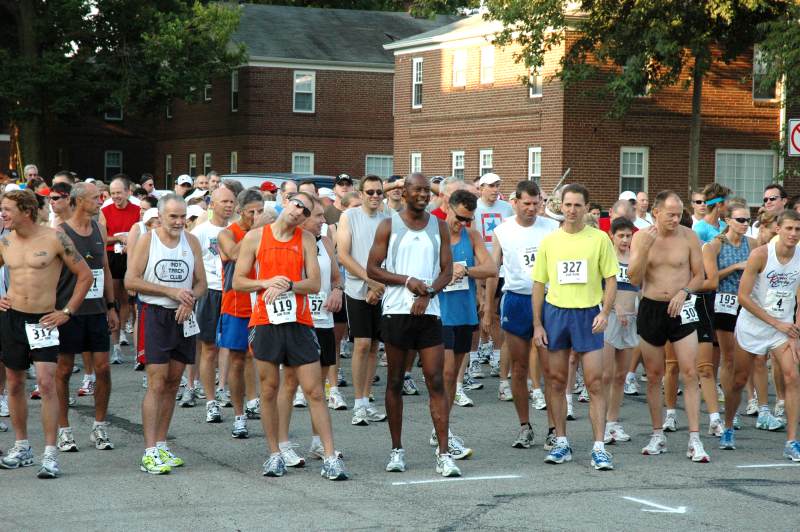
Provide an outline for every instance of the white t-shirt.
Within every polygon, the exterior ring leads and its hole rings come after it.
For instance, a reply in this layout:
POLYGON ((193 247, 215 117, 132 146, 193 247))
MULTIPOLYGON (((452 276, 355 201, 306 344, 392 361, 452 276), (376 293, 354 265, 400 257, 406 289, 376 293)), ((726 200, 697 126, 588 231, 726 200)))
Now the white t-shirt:
POLYGON ((194 236, 198 238, 201 248, 204 267, 206 274, 208 289, 222 291, 222 265, 219 252, 218 239, 218 234, 226 227, 214 225, 210 222, 204 222, 194 228, 191 232, 194 236))
POLYGON ((475 214, 475 227, 480 233, 486 245, 487 250, 491 253, 493 242, 493 232, 504 220, 514 215, 513 209, 508 202, 501 200, 497 200, 494 204, 490 206, 481 199, 478 199, 475 214))
POLYGON ((523 227, 516 221, 516 217, 505 221, 494 230, 494 235, 503 252, 503 267, 505 274, 505 279, 503 290, 525 295, 532 295, 532 279, 531 274, 540 243, 546 236, 559 228, 559 222, 542 216, 537 216, 534 224, 528 227, 523 227))
POLYGON ((654 224, 653 218, 649 212, 646 212, 644 218, 641 218, 637 216, 634 222, 635 227, 640 230, 645 229, 654 224))

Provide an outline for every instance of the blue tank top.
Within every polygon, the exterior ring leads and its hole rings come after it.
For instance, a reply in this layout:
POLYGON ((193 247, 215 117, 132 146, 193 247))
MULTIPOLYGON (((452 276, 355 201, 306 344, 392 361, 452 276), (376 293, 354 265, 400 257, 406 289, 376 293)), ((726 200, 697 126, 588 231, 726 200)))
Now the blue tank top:
MULTIPOLYGON (((751 253, 748 238, 744 238, 738 247, 734 246, 726 240, 722 241, 722 245, 717 258, 717 263, 718 271, 737 263, 746 261, 751 253)), ((742 274, 742 271, 738 270, 719 280, 717 292, 722 293, 737 294, 742 274)))
POLYGON ((639 288, 636 286, 631 284, 628 274, 628 264, 619 262, 619 268, 618 272, 616 276, 617 282, 617 290, 626 291, 638 292, 639 288))
MULTIPOLYGON (((441 318, 444 326, 475 325, 479 324, 477 312, 476 287, 475 282, 471 277, 468 281, 468 290, 443 291, 439 295, 441 318)), ((470 237, 466 229, 462 228, 459 241, 456 245, 451 244, 453 262, 466 262, 467 267, 473 267, 475 263, 474 253, 470 237)))

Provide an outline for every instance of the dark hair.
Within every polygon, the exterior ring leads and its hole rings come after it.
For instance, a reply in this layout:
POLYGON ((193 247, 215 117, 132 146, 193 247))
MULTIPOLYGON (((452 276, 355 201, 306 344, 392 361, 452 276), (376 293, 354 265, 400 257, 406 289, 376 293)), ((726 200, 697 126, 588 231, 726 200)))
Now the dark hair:
POLYGON ((14 190, 3 194, 2 198, 14 201, 18 209, 22 212, 28 214, 32 221, 36 223, 38 216, 38 212, 41 207, 36 194, 31 190, 25 189, 23 190, 14 190))
POLYGON ((142 184, 149 180, 155 180, 153 174, 149 173, 143 173, 139 181, 139 184, 142 184))
POLYGON ((788 220, 795 221, 800 221, 800 214, 793 210, 785 209, 778 215, 777 220, 778 227, 782 225, 784 221, 788 220))
POLYGON ((787 193, 784 187, 780 184, 776 183, 773 183, 766 186, 765 185, 764 192, 765 192, 770 189, 775 189, 779 190, 781 199, 782 198, 786 198, 787 197, 787 193))
POLYGON ((36 188, 37 188, 45 184, 44 180, 40 177, 34 177, 27 182, 26 188, 35 193, 36 188))
POLYGON ((250 188, 241 191, 237 196, 237 203, 240 210, 244 208, 247 204, 254 203, 263 203, 263 197, 260 191, 256 188, 250 188))
POLYGON ((318 189, 316 182, 312 179, 303 179, 303 180, 299 182, 298 187, 305 185, 312 185, 314 189, 315 193, 319 190, 318 189))
POLYGON ((109 184, 109 185, 114 182, 114 181, 119 180, 122 182, 125 189, 129 191, 131 183, 127 175, 122 173, 120 173, 113 176, 109 184))
POLYGON ((307 198, 311 203, 311 207, 312 211, 313 209, 319 201, 319 199, 315 195, 307 193, 307 192, 300 191, 296 193, 293 193, 289 199, 296 197, 301 195, 307 198))
POLYGON ((477 207, 477 197, 469 191, 462 189, 454 191, 450 196, 449 203, 450 207, 455 207, 461 205, 470 211, 474 211, 477 207))
POLYGON ((366 175, 361 181, 359 189, 362 191, 364 190, 364 187, 367 182, 377 182, 383 185, 383 181, 379 176, 373 175, 366 175))
POLYGON ((633 232, 635 229, 634 223, 625 217, 616 218, 611 224, 610 231, 612 235, 619 231, 624 230, 629 230, 633 232))
POLYGON ((68 183, 60 182, 52 185, 51 190, 56 192, 62 195, 69 195, 72 189, 72 184, 68 183))
MULTIPOLYGON (((716 183, 711 183, 705 186, 702 192, 704 196, 706 202, 718 198, 723 198, 727 197, 730 193, 730 189, 720 184, 715 182, 716 183)), ((718 203, 714 205, 713 204, 712 208, 720 205, 718 203)))
POLYGON ((540 196, 541 192, 538 186, 534 181, 530 180, 523 180, 518 183, 516 187, 515 195, 517 199, 521 198, 522 193, 525 193, 532 197, 540 196))
POLYGON ((694 221, 692 214, 686 209, 683 209, 681 216, 680 225, 681 225, 690 229, 692 228, 694 221))
POLYGON ((582 185, 578 183, 572 183, 567 185, 562 189, 561 194, 561 199, 563 203, 565 193, 574 193, 582 195, 585 203, 589 203, 589 193, 587 189, 582 185))
POLYGON ((153 196, 149 195, 145 195, 145 196, 140 198, 140 201, 147 202, 150 204, 151 208, 157 207, 158 201, 158 199, 153 196))
POLYGON ((225 179, 221 181, 222 185, 232 191, 238 199, 239 194, 244 190, 244 186, 238 180, 232 179, 225 179))
POLYGON ((71 172, 66 170, 62 170, 53 175, 53 180, 54 180, 58 177, 66 177, 71 185, 75 180, 75 175, 71 172))
POLYGON ((652 205, 654 209, 659 208, 671 197, 678 199, 682 203, 680 196, 675 192, 671 190, 663 190, 656 195, 654 201, 652 205))
POLYGON ((602 210, 602 208, 600 204, 595 202, 593 202, 589 204, 588 210, 590 211, 595 209, 603 211, 602 210))
POLYGON ((140 199, 145 197, 148 196, 148 191, 145 189, 141 187, 137 187, 134 191, 134 195, 140 199))

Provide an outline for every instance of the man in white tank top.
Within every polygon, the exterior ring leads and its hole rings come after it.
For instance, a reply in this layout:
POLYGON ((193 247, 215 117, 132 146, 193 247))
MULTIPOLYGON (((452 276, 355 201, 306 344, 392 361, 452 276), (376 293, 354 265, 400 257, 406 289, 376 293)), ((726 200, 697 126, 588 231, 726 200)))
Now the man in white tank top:
POLYGON ((796 311, 797 294, 800 287, 800 254, 796 248, 800 238, 800 215, 794 211, 784 210, 778 217, 778 239, 752 251, 741 278, 738 295, 742 309, 738 318, 735 332, 737 347, 734 356, 734 374, 723 381, 726 402, 725 413, 725 428, 720 440, 720 448, 725 449, 735 449, 733 421, 741 399, 741 392, 752 372, 753 356, 765 356, 769 352, 780 365, 784 375, 787 424, 787 438, 783 452, 784 458, 800 463, 800 444, 797 440, 798 409, 800 396, 798 377, 800 323, 796 311))
POLYGON ((142 305, 141 326, 145 327, 145 356, 148 385, 142 408, 142 421, 146 450, 141 462, 141 470, 153 474, 169 473, 172 467, 181 467, 184 462, 170 451, 166 443, 167 435, 175 404, 175 398, 185 366, 195 362, 195 337, 200 331, 194 315, 195 302, 208 291, 200 244, 196 237, 184 230, 186 222, 186 202, 172 192, 161 197, 158 203, 161 226, 145 234, 138 240, 131 263, 125 275, 125 289, 138 292, 142 305))
MULTIPOLYGON (((367 263, 367 275, 386 286, 383 302, 383 315, 380 326, 388 360, 386 400, 392 443, 392 451, 386 470, 390 472, 405 472, 404 450, 401 441, 402 423, 402 393, 406 358, 410 352, 418 351, 430 397, 430 406, 438 443, 448 441, 448 398, 445 394, 443 376, 444 351, 438 294, 452 279, 452 256, 447 225, 426 212, 431 193, 429 181, 423 174, 414 173, 405 181, 403 195, 407 208, 379 224, 367 263)), ((437 453, 436 472, 446 477, 460 476, 460 472, 447 448, 440 446, 437 453)))

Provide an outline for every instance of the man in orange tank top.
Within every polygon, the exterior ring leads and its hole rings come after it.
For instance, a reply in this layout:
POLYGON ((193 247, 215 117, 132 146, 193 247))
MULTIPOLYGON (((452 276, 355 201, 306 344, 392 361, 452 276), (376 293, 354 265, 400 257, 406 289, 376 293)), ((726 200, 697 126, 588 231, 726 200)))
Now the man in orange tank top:
POLYGON ((286 466, 279 447, 278 432, 277 392, 280 380, 280 364, 288 372, 294 372, 308 402, 313 423, 319 432, 325 452, 322 475, 331 480, 346 480, 347 476, 342 461, 335 454, 330 419, 323 391, 320 361, 320 348, 313 330, 313 324, 307 294, 319 293, 321 285, 320 273, 315 238, 299 226, 309 217, 317 199, 303 191, 291 198, 275 223, 248 232, 242 241, 233 279, 233 290, 257 293, 250 322, 250 343, 259 373, 261 402, 264 407, 262 411, 262 424, 271 453, 263 467, 263 475, 277 477, 285 475, 286 466), (248 276, 255 269, 254 279, 248 276))

